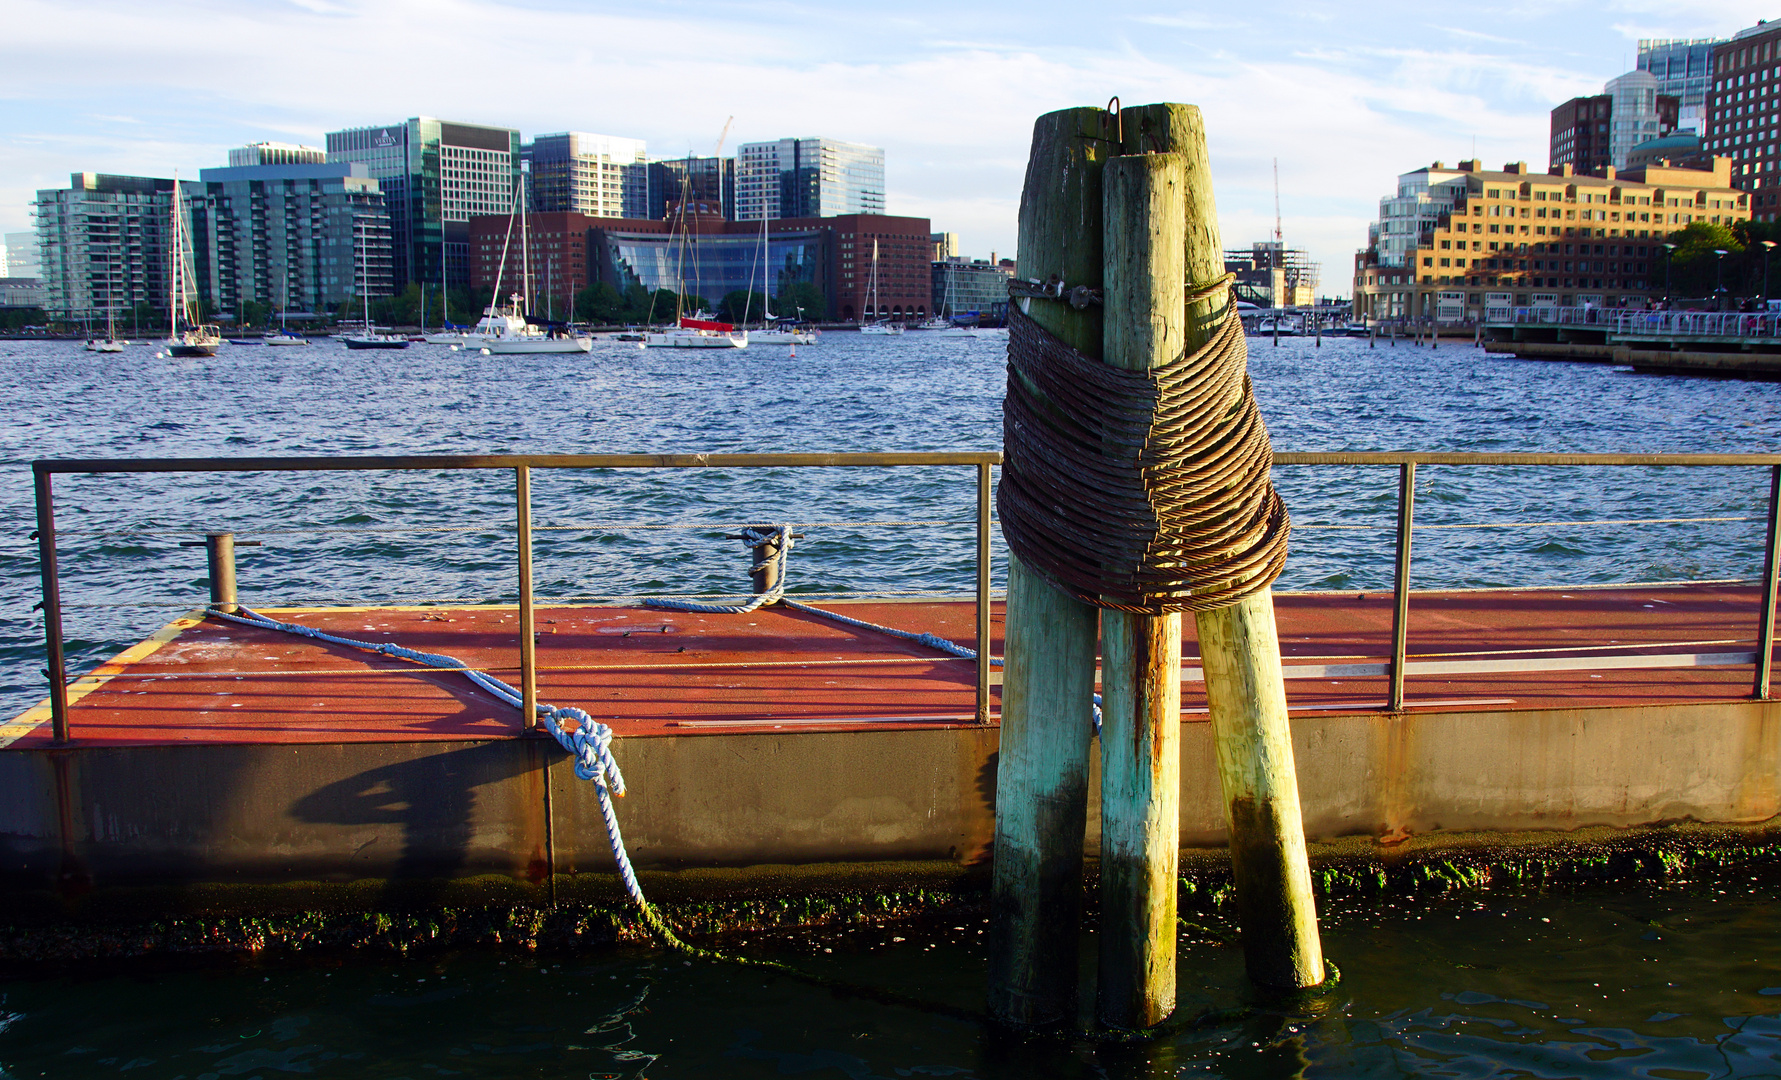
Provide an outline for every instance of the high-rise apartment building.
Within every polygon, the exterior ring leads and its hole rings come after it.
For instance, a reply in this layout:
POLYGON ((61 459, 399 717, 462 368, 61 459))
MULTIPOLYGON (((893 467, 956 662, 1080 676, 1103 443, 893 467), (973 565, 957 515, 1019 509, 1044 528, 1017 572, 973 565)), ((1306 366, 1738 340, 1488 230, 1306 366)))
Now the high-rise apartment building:
POLYGON ((303 145, 272 142, 260 142, 229 150, 229 167, 238 167, 278 165, 316 165, 326 163, 326 150, 303 145))
POLYGON ((737 220, 819 217, 859 214, 884 215, 886 204, 885 158, 883 149, 819 137, 812 137, 743 144, 738 148, 737 220))
POLYGON ((1658 94, 1677 98, 1679 103, 1678 126, 1700 135, 1706 131, 1705 100, 1714 49, 1727 43, 1716 39, 1641 39, 1638 43, 1637 69, 1647 71, 1658 79, 1658 94))
MULTIPOLYGON (((102 319, 107 311, 124 313, 141 304, 159 312, 167 310, 170 285, 172 218, 175 207, 175 182, 171 179, 84 173, 73 173, 68 189, 40 189, 33 205, 46 311, 53 317, 65 319, 102 319)), ((189 182, 179 185, 191 191, 189 182)))
POLYGON ((16 232, 0 235, 0 243, 5 247, 5 266, 1 268, 0 277, 23 278, 37 278, 42 276, 35 232, 16 232))
POLYGON ((521 150, 529 165, 530 210, 543 213, 564 212, 599 217, 647 217, 647 173, 637 167, 647 163, 647 147, 641 140, 577 132, 539 135, 521 150))
POLYGON ((220 313, 239 313, 242 301, 252 301, 272 310, 323 312, 360 295, 385 296, 393 291, 391 225, 379 184, 361 163, 312 163, 237 166, 202 170, 198 192, 190 192, 195 274, 201 294, 220 313))
POLYGON ((1781 23, 1757 23, 1714 50, 1712 80, 1707 92, 1707 126, 1705 152, 1732 159, 1731 176, 1733 185, 1752 194, 1752 216, 1758 220, 1775 220, 1778 208, 1776 188, 1781 182, 1781 77, 1781 23))
POLYGON ((453 287, 470 284, 468 221, 472 216, 509 213, 514 207, 514 193, 520 182, 520 135, 516 129, 442 121, 420 116, 400 124, 329 132, 326 137, 328 163, 363 163, 382 190, 391 225, 393 287, 399 291, 411 282, 437 284, 443 275, 453 287))

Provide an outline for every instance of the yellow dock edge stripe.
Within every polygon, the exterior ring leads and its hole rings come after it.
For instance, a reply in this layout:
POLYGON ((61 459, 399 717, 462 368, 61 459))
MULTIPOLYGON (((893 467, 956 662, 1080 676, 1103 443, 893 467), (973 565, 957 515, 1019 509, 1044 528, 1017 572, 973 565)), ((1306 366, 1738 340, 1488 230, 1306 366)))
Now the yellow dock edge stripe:
MULTIPOLYGON (((142 660, 173 640, 186 630, 198 625, 204 620, 204 609, 199 608, 173 620, 148 638, 126 649, 70 684, 67 693, 69 707, 104 685, 130 665, 142 660)), ((3 749, 52 719, 50 703, 47 696, 42 702, 0 726, 0 749, 3 749)))

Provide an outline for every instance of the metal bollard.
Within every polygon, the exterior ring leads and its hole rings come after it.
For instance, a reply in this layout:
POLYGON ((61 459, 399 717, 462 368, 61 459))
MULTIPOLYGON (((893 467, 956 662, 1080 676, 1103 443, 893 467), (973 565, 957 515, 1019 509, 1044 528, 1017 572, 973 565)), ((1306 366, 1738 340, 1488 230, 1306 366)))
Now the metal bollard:
POLYGON ((226 613, 234 613, 239 609, 235 557, 235 547, 261 547, 261 541, 236 541, 233 532, 206 533, 205 541, 181 542, 181 547, 195 547, 202 546, 206 548, 210 605, 226 613))
MULTIPOLYGON (((757 595, 768 592, 779 586, 781 564, 779 559, 781 546, 775 525, 757 525, 750 528, 758 532, 774 532, 769 538, 752 546, 750 567, 753 590, 757 595)), ((732 534, 729 539, 748 539, 742 534, 732 534)), ((792 539, 802 539, 804 534, 793 533, 792 539)))

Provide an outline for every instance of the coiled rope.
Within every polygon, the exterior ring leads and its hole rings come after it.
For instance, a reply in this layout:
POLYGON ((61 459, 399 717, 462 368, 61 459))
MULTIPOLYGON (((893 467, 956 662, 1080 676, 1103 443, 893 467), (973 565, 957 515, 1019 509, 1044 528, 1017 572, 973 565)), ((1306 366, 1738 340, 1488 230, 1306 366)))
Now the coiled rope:
MULTIPOLYGON (((1084 355, 1048 334, 1016 305, 1010 307, 1009 375, 1004 410, 1005 460, 997 497, 1003 536, 1022 563, 1071 595, 1095 606, 1149 614, 1206 610, 1226 606, 1268 586, 1284 567, 1290 525, 1286 508, 1270 482, 1271 446, 1248 380, 1246 341, 1233 305, 1229 305, 1207 345, 1158 369, 1129 372, 1084 355)), ((1229 278, 1192 292, 1190 302, 1214 294, 1229 278)))

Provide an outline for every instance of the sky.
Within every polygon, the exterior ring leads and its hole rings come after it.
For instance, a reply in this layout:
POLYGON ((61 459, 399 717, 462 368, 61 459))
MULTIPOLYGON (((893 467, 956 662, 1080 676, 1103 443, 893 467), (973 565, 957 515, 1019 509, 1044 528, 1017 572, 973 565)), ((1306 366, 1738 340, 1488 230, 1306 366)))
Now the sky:
POLYGON ((72 171, 194 177, 199 169, 227 165, 227 149, 261 139, 322 145, 326 130, 393 123, 415 115, 516 127, 525 135, 571 130, 646 139, 652 156, 712 153, 728 122, 727 152, 738 143, 816 134, 885 148, 888 213, 927 217, 973 257, 1013 255, 1020 190, 1034 117, 1069 106, 1175 101, 1204 111, 1223 243, 1230 248, 1269 238, 1275 225, 1275 162, 1284 239, 1322 262, 1322 293, 1347 296, 1353 256, 1397 175, 1437 160, 1545 165, 1549 109, 1633 67, 1639 38, 1725 37, 1771 14, 1725 0, 1543 0, 1539 3, 1308 3, 992 2, 815 3, 781 0, 621 3, 536 0, 6 0, 0 39, 0 232, 27 230, 36 189, 65 186, 72 171))

